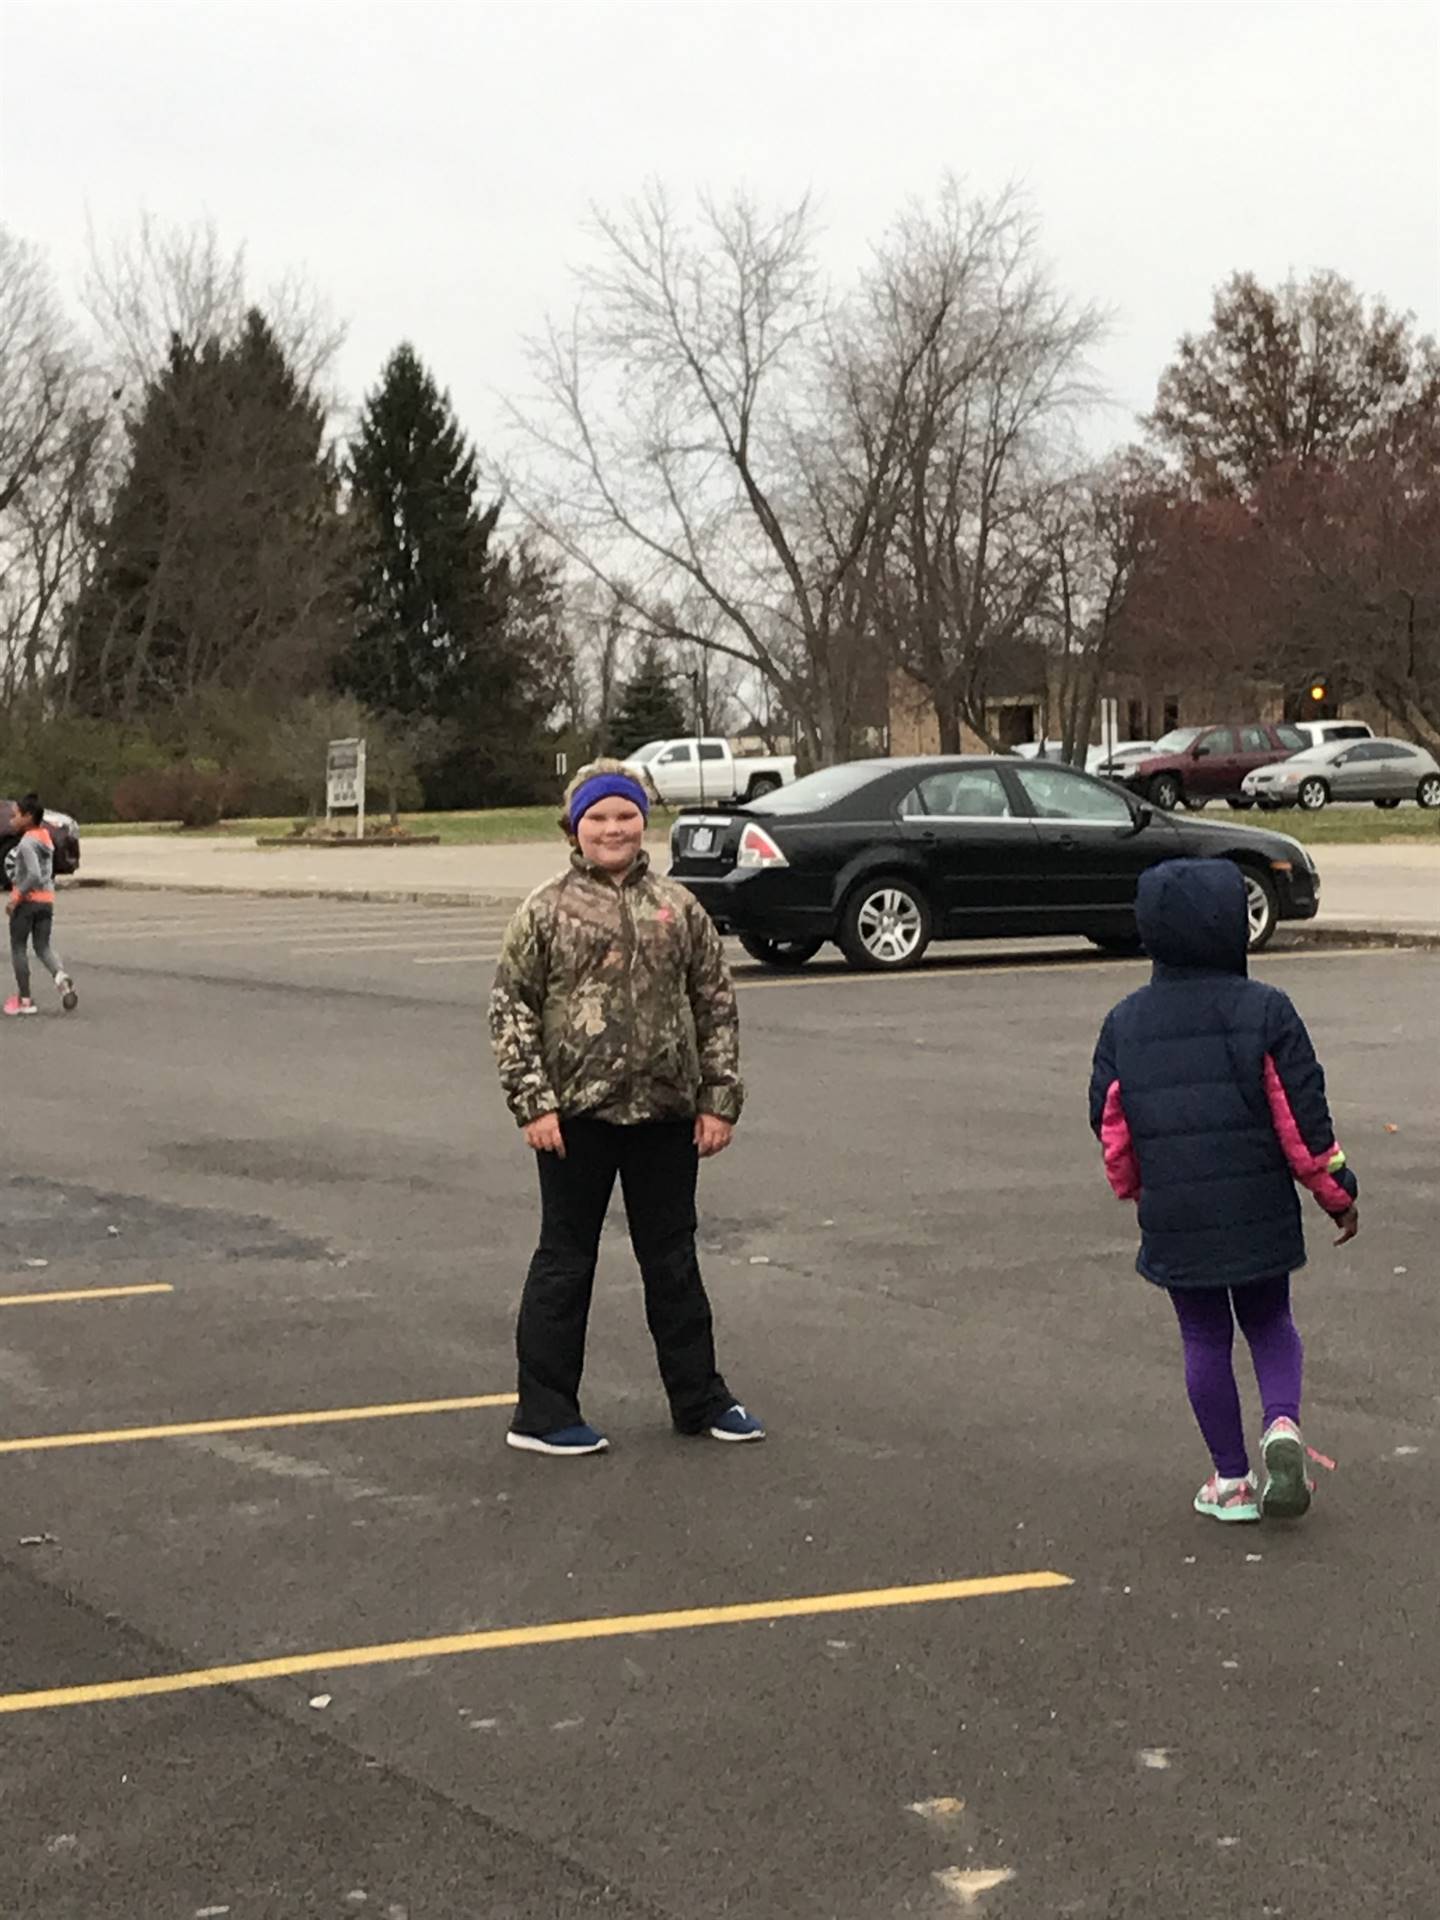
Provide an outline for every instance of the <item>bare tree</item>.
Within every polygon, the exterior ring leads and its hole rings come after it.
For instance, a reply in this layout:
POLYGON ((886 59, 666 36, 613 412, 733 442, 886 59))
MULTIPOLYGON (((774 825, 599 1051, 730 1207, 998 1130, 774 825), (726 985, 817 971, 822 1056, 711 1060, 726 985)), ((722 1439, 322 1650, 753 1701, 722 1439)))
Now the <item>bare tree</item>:
POLYGON ((1044 668, 1038 644, 1056 567, 1055 543, 1047 535, 1073 454, 1068 430, 1077 411, 1096 397, 1084 363, 1105 325, 1095 308, 1073 306, 1056 288, 1039 254, 1036 228, 1015 196, 967 201, 951 181, 933 214, 911 213, 877 257, 869 297, 919 317, 929 342, 914 378, 902 353, 895 378, 908 384, 903 487, 896 514, 894 549, 888 570, 888 627, 897 661, 928 693, 937 715, 941 751, 958 752, 965 724, 992 744, 987 710, 997 691, 1044 668))
POLYGON ((554 325, 532 348, 539 400, 513 414, 528 464, 510 475, 511 492, 536 525, 612 592, 646 632, 728 656, 767 681, 797 718, 813 756, 845 757, 862 725, 867 665, 873 674, 875 639, 869 614, 883 549, 886 492, 893 478, 909 386, 925 346, 923 330, 910 346, 910 362, 882 389, 850 351, 848 327, 818 286, 809 204, 765 214, 746 198, 702 202, 696 227, 688 227, 658 188, 617 216, 596 216, 600 259, 581 275, 580 305, 569 326, 554 325))
POLYGON ((24 695, 43 696, 50 689, 60 658, 62 612, 83 577, 93 546, 94 507, 107 444, 109 414, 103 393, 86 364, 80 342, 62 308, 43 254, 0 228, 0 690, 7 702, 24 695))

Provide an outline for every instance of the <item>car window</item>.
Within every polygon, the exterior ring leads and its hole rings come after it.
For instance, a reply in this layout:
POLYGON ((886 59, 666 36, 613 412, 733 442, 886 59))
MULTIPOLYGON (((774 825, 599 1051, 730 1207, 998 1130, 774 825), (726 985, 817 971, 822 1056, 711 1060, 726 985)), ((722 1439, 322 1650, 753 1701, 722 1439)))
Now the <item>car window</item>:
POLYGON ((902 816, 920 815, 966 819, 1010 818, 1012 811, 1004 785, 998 773, 988 768, 960 768, 934 774, 919 782, 901 805, 902 816))
POLYGON ((1394 759, 1415 760, 1425 757, 1422 751, 1414 747, 1398 742, 1384 742, 1385 757, 1394 759))
POLYGON ((1351 764, 1381 761, 1391 757, 1392 751, 1387 743, 1366 741, 1349 747, 1346 752, 1346 760, 1351 764))
MULTIPOLYGON (((800 814, 822 811, 867 785, 875 782, 894 770, 883 763, 859 761, 847 763, 815 772, 747 802, 746 814, 765 815, 800 814)), ((884 808, 882 804, 875 817, 884 818, 884 808)))
POLYGON ((722 742, 702 742, 699 747, 699 756, 701 761, 721 761, 725 758, 726 750, 722 742))
POLYGON ((1334 740, 1361 740, 1370 738, 1369 730, 1362 724, 1347 724, 1341 723, 1324 729, 1325 737, 1334 740))
POLYGON ((1313 744, 1311 739, 1294 727, 1288 726, 1278 726, 1276 730, 1276 736, 1282 746, 1293 752, 1301 750, 1313 744))
POLYGON ((694 757, 693 750, 689 743, 677 743, 661 754, 655 764, 666 765, 692 761, 694 757))
POLYGON ((1234 731, 1229 729, 1216 729, 1204 735, 1198 743, 1197 750, 1200 757, 1215 757, 1233 754, 1236 750, 1234 731))
POLYGON ((1249 727, 1242 730, 1240 735, 1241 751, 1248 753, 1273 751, 1268 731, 1262 727, 1249 727))
POLYGON ((1015 774, 1037 816, 1042 819, 1090 821, 1110 825, 1126 825, 1133 819, 1129 805, 1119 794, 1073 771, 1046 765, 1017 768, 1015 774))

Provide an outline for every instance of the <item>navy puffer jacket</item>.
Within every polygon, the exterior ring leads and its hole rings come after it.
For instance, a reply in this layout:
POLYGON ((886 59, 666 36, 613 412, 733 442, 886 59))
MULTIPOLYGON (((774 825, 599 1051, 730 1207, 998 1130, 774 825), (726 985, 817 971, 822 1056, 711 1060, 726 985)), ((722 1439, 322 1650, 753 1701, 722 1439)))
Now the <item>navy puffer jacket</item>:
POLYGON ((1138 1200, 1142 1243, 1137 1268, 1148 1279, 1167 1288, 1235 1285, 1290 1273, 1306 1263, 1296 1180, 1336 1219, 1352 1206, 1359 1188, 1335 1140, 1322 1072, 1303 1021, 1285 993, 1247 978, 1247 910, 1243 875, 1229 859, 1167 861, 1142 875, 1137 896, 1137 925, 1154 965, 1153 982, 1117 1006, 1106 1020, 1094 1057, 1089 1114, 1117 1197, 1138 1200))

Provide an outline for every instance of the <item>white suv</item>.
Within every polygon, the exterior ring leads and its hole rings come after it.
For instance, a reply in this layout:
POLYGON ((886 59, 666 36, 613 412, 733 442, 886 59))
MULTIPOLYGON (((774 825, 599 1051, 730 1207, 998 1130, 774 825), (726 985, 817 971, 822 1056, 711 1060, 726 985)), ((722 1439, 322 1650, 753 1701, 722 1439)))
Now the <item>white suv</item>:
POLYGON ((1374 737, 1372 728, 1364 722, 1338 719, 1292 722, 1294 730, 1305 736, 1309 746, 1318 747, 1341 741, 1367 739, 1374 737))

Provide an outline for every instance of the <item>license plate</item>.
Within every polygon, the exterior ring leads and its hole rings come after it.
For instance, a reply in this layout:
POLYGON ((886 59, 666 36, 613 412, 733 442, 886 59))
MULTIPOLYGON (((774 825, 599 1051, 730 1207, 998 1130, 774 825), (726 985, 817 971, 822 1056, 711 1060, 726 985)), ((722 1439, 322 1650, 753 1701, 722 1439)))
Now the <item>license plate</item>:
POLYGON ((713 848, 715 839, 714 830, 708 826, 698 828, 693 831, 690 841, 689 851, 694 854, 701 855, 709 853, 713 848))

